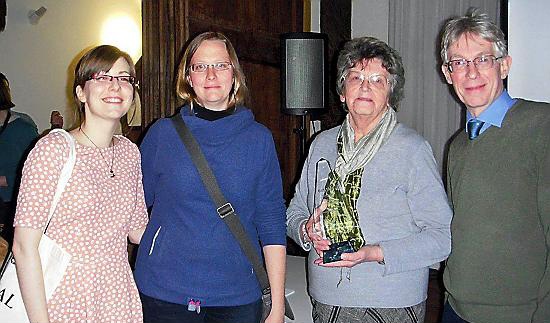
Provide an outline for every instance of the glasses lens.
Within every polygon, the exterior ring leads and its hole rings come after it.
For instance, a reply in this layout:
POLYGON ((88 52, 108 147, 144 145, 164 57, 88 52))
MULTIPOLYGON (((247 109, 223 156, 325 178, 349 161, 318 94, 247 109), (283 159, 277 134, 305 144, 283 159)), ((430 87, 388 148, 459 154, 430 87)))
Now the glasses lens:
POLYGON ((226 70, 230 68, 231 66, 231 64, 227 62, 220 62, 218 63, 212 64, 215 70, 220 71, 226 70))
POLYGON ((350 71, 345 78, 345 82, 347 86, 351 86, 353 87, 361 85, 364 79, 364 76, 359 72, 354 71, 350 71))
POLYGON ((197 64, 192 64, 191 67, 191 71, 194 72, 205 72, 208 67, 208 65, 207 64, 199 63, 197 64))
POLYGON ((368 77, 369 84, 378 89, 384 89, 386 85, 387 84, 388 84, 387 78, 385 76, 378 74, 373 74, 368 77))
POLYGON ((95 75, 90 78, 92 79, 99 82, 108 82, 112 80, 112 77, 109 75, 103 74, 105 75, 95 75))
POLYGON ((449 66, 451 67, 453 71, 458 70, 464 70, 468 64, 468 61, 464 59, 458 59, 456 60, 452 60, 449 62, 449 66))
POLYGON ((135 80, 134 77, 130 76, 119 76, 115 78, 117 78, 119 82, 131 84, 134 84, 135 80))
POLYGON ((478 57, 473 60, 475 65, 480 69, 482 70, 484 69, 488 69, 492 67, 494 63, 495 57, 493 56, 480 56, 482 57, 478 57))

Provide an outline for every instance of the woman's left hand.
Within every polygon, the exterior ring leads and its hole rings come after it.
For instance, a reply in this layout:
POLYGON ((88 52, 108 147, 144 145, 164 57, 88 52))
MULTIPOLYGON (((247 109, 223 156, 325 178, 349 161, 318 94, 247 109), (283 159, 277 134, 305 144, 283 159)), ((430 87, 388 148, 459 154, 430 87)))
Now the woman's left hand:
POLYGON ((379 245, 366 245, 360 249, 356 252, 350 253, 342 253, 342 260, 325 264, 322 258, 320 258, 314 261, 315 264, 325 267, 346 267, 351 268, 358 264, 365 262, 374 262, 372 261, 380 262, 384 261, 384 257, 382 249, 379 245))

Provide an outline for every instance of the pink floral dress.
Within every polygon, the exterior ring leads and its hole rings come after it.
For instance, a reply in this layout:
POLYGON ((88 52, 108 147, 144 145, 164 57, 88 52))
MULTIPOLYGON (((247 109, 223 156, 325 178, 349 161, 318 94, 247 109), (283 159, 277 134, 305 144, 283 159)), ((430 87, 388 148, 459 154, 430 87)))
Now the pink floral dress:
MULTIPOLYGON (((48 230, 48 235, 72 255, 71 263, 62 281, 47 304, 50 322, 142 322, 142 307, 128 259, 127 248, 127 238, 129 231, 145 227, 148 220, 144 199, 139 149, 123 136, 116 136, 114 147, 101 149, 102 156, 97 148, 84 146, 76 143, 76 163, 71 177, 62 195, 48 230), (112 160, 114 177, 108 176, 112 160)), ((39 140, 25 162, 18 199, 14 226, 41 229, 45 227, 49 210, 61 170, 67 159, 69 147, 61 133, 52 133, 39 140)))

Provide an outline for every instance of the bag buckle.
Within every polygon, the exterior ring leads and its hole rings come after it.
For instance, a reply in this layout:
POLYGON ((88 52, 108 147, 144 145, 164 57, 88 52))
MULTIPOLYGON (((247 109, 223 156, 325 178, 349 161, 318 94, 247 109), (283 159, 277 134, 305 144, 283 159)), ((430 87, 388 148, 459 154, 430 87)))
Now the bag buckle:
POLYGON ((219 214, 220 218, 224 219, 224 218, 230 214, 235 212, 231 204, 232 203, 227 202, 227 203, 216 209, 218 214, 219 214))
POLYGON ((263 290, 262 291, 262 296, 261 298, 264 305, 265 306, 271 307, 272 304, 271 291, 269 287, 263 290))

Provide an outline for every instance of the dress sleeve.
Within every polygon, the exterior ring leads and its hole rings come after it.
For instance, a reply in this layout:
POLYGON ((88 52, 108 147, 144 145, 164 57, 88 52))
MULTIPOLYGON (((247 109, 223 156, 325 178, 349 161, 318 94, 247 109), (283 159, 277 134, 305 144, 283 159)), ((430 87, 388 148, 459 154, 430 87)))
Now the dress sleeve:
POLYGON ((57 186, 61 171, 68 158, 69 151, 69 147, 62 135, 53 133, 46 136, 39 140, 30 153, 24 164, 19 192, 17 199, 17 205, 14 226, 41 229, 46 226, 50 208, 57 186))
POLYGON ((135 210, 130 223, 130 230, 136 230, 142 228, 146 226, 148 222, 148 217, 147 208, 145 202, 143 183, 142 181, 143 179, 141 167, 141 161, 139 151, 136 146, 135 148, 136 154, 136 166, 137 170, 136 183, 136 205, 135 210))

